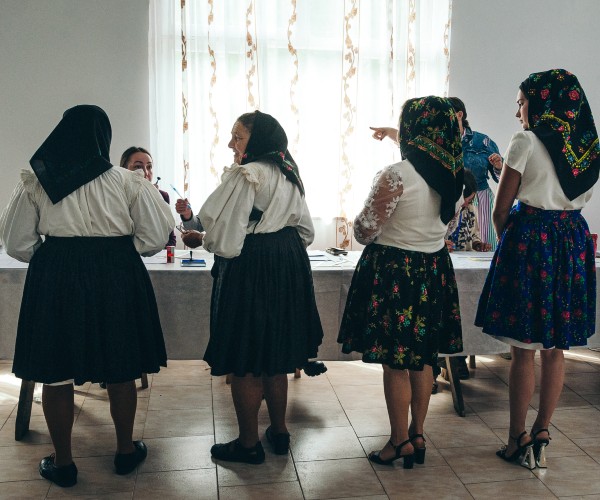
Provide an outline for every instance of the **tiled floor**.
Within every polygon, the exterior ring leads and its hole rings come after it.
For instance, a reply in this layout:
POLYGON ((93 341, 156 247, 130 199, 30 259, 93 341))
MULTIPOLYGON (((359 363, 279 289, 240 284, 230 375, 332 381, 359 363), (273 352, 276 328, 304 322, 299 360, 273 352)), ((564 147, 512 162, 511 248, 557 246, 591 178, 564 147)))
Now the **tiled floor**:
MULTIPOLYGON (((507 379, 509 362, 497 356, 477 357, 477 367, 463 384, 467 417, 456 416, 447 384, 441 381, 439 394, 433 395, 426 424, 427 446, 426 463, 411 470, 373 465, 365 458, 368 452, 385 444, 389 430, 379 367, 358 362, 328 362, 329 372, 317 378, 290 379, 288 420, 292 439, 290 456, 275 456, 264 442, 267 458, 263 465, 215 464, 208 453, 213 442, 233 439, 237 434, 235 414, 224 378, 211 378, 205 364, 199 361, 171 361, 168 368, 150 378, 152 387, 140 391, 135 439, 144 438, 150 451, 147 459, 136 472, 120 477, 112 472, 114 440, 106 393, 96 385, 76 388, 77 415, 74 430, 74 454, 79 473, 77 486, 67 489, 58 488, 38 476, 37 463, 52 450, 39 402, 34 404, 29 435, 21 443, 13 440, 19 383, 10 373, 11 363, 0 360, 0 498, 27 498, 184 499, 322 499, 326 498, 403 499, 572 498, 600 499, 600 354, 586 349, 568 352, 564 391, 551 428, 552 441, 548 451, 549 469, 532 471, 499 460, 494 454, 507 435, 508 413, 507 379)), ((262 432, 268 426, 268 417, 263 404, 260 421, 262 432)), ((536 397, 528 415, 529 426, 536 414, 536 397)))

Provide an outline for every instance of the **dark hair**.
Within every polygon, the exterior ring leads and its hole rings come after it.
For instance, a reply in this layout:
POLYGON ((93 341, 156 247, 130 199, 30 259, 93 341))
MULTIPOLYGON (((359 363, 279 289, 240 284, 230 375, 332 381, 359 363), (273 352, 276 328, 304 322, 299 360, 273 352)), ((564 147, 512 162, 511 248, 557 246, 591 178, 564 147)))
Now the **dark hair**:
POLYGON ((464 184, 463 197, 466 198, 470 196, 477 191, 477 185, 476 180, 472 172, 465 168, 464 171, 464 177, 463 182, 464 184))
POLYGON ((120 167, 127 168, 126 164, 129 159, 133 154, 138 153, 142 153, 146 154, 152 158, 152 155, 145 148, 141 147, 132 146, 125 150, 122 155, 120 161, 120 167))
POLYGON ((463 101, 457 97, 449 97, 449 99, 456 113, 461 112, 463 113, 462 120, 462 124, 464 128, 471 128, 467 119, 467 113, 465 105, 463 101))
POLYGON ((253 133, 252 132, 257 115, 256 110, 255 112, 245 113, 238 117, 236 121, 240 123, 251 133, 253 133))

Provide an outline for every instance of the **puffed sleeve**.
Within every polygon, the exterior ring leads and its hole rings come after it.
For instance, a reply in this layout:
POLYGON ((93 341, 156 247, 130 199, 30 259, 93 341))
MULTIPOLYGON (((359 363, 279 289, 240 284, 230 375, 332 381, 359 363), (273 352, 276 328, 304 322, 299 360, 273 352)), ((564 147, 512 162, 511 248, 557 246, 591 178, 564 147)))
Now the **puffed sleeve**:
POLYGON ((518 132, 513 135, 504 158, 505 164, 523 175, 527 162, 533 149, 532 132, 522 131, 524 132, 518 132))
POLYGON ((359 243, 366 245, 373 242, 381 232, 384 224, 391 216, 396 208, 403 191, 403 187, 402 178, 399 171, 392 166, 384 169, 376 175, 372 188, 363 208, 354 221, 354 236, 359 243))
POLYGON ((131 177, 132 181, 130 205, 130 215, 134 223, 133 241, 136 249, 142 256, 153 256, 164 248, 175 225, 175 221, 170 208, 164 201, 158 190, 150 183, 141 176, 134 173, 131 177))
POLYGON ((203 240, 203 246, 208 251, 225 258, 237 257, 240 253, 246 236, 249 218, 255 199, 258 180, 251 170, 247 169, 243 166, 237 165, 226 171, 221 183, 207 199, 200 211, 198 216, 206 233, 203 240))
POLYGON ((27 187, 32 185, 35 180, 35 174, 24 169, 21 173, 21 179, 12 194, 8 205, 0 217, 0 237, 8 255, 22 262, 29 262, 35 252, 43 242, 37 231, 39 220, 39 212, 32 200, 32 196, 27 187))
POLYGON ((314 227, 313 222, 305 199, 303 196, 303 211, 300 219, 296 228, 303 242, 305 247, 311 245, 314 240, 314 227))

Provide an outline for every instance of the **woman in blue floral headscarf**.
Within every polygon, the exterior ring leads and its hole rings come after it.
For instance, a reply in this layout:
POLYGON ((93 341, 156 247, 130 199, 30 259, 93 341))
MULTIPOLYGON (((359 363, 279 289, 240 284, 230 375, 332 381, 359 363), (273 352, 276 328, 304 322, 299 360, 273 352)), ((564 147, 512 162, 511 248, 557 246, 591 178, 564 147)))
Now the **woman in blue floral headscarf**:
POLYGON ((516 461, 529 468, 546 467, 545 448, 549 441, 548 427, 562 390, 564 375, 564 350, 574 346, 583 346, 595 330, 596 284, 594 244, 581 210, 590 198, 600 170, 600 146, 590 107, 576 76, 560 68, 530 75, 520 86, 517 98, 518 110, 516 115, 525 130, 514 134, 507 151, 493 216, 497 232, 501 237, 482 293, 475 324, 483 327, 483 331, 511 345, 512 358, 509 382, 510 406, 509 444, 498 451, 497 455, 508 461, 516 461), (539 412, 529 435, 525 429, 526 413, 535 388, 534 359, 535 350, 540 350, 542 365, 539 412), (515 198, 519 203, 512 207, 515 198))
POLYGON ((407 100, 402 110, 398 137, 403 161, 385 168, 375 177, 372 189, 363 209, 354 221, 354 236, 366 246, 354 273, 338 338, 344 353, 361 352, 363 362, 383 364, 383 381, 392 435, 382 450, 369 455, 370 461, 390 466, 396 459, 403 458, 404 468, 411 468, 414 462, 423 463, 425 456, 423 429, 433 382, 432 368, 437 362, 438 352, 454 353, 462 351, 462 335, 457 288, 452 264, 444 239, 448 223, 455 213, 463 187, 462 149, 457 118, 451 103, 447 99, 431 96, 407 100), (409 406, 412 414, 412 424, 408 425, 409 406))

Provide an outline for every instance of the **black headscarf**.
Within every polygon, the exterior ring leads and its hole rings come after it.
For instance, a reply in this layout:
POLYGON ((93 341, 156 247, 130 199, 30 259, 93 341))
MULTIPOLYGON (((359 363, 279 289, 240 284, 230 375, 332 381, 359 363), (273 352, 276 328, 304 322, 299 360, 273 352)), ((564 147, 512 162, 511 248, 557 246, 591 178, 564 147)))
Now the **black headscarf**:
POLYGON ((242 165, 255 161, 268 161, 274 163, 279 168, 286 178, 298 187, 303 196, 304 194, 304 188, 297 165, 287 149, 288 142, 286 134, 284 130, 276 119, 270 115, 259 111, 255 111, 251 133, 244 156, 241 162, 242 165))
POLYGON ((112 167, 109 157, 109 153, 111 138, 111 126, 107 115, 101 108, 91 105, 80 105, 69 109, 64 113, 62 119, 44 142, 31 158, 30 163, 40 183, 52 202, 55 204, 83 185, 97 177, 112 167))
POLYGON ((590 189, 598 180, 600 169, 600 148, 598 136, 589 104, 576 76, 563 69, 554 69, 531 74, 519 87, 528 100, 528 112, 529 128, 543 143, 551 157, 561 186, 568 199, 572 200, 590 189))
POLYGON ((402 111, 399 127, 399 140, 402 157, 408 159, 427 184, 441 196, 441 204, 440 217, 443 223, 447 224, 455 214, 455 205, 463 192, 463 158, 460 131, 457 118, 452 104, 448 99, 434 96, 406 100, 402 111))

